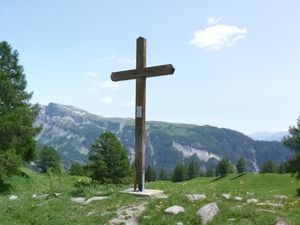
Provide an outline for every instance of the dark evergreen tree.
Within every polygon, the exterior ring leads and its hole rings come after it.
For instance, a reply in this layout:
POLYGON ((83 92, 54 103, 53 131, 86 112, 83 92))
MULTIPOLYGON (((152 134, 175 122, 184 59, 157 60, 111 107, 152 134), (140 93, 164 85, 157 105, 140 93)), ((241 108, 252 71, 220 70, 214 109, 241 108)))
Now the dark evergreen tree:
POLYGON ((156 180, 156 173, 154 169, 149 165, 146 167, 145 174, 145 181, 147 182, 151 182, 156 180))
POLYGON ((130 165, 128 159, 126 150, 116 136, 111 132, 105 132, 98 138, 92 146, 89 155, 89 159, 90 161, 88 165, 92 178, 99 181, 101 183, 109 183, 120 184, 125 183, 130 181, 129 177, 131 173, 130 172, 130 165))
POLYGON ((199 170, 199 166, 198 162, 194 159, 192 159, 189 163, 187 167, 187 178, 190 179, 197 178, 195 177, 199 176, 200 172, 199 170))
POLYGON ((216 171, 216 175, 219 176, 228 176, 226 175, 230 174, 234 172, 234 170, 233 166, 228 159, 223 159, 225 158, 221 159, 217 166, 216 171))
POLYGON ((216 169, 211 166, 208 166, 204 174, 204 176, 208 177, 212 177, 215 176, 215 171, 216 169))
POLYGON ((296 128, 295 126, 289 128, 289 135, 283 138, 283 144, 295 152, 295 156, 289 160, 288 164, 287 166, 289 171, 299 179, 300 179, 300 118, 299 116, 297 120, 297 124, 296 128))
POLYGON ((61 173, 62 170, 60 157, 59 156, 55 149, 51 147, 45 146, 38 152, 38 166, 41 170, 42 173, 44 173, 48 171, 48 169, 52 168, 52 172, 57 173, 61 173))
POLYGON ((240 158, 236 165, 237 173, 238 173, 240 174, 245 172, 246 170, 246 163, 244 158, 242 157, 240 157, 240 158))
POLYGON ((27 162, 34 159, 35 155, 35 142, 34 138, 40 129, 33 126, 34 119, 39 111, 38 105, 31 105, 29 101, 32 97, 32 93, 27 93, 26 88, 27 84, 23 70, 23 66, 19 65, 18 53, 16 50, 12 50, 11 46, 6 42, 0 42, 0 183, 8 175, 17 172, 17 170, 23 160, 27 162))
POLYGON ((172 177, 172 181, 175 182, 180 182, 186 179, 186 168, 184 164, 177 164, 173 172, 172 177))
POLYGON ((70 175, 82 176, 86 176, 87 175, 86 170, 84 166, 85 165, 83 165, 79 163, 75 163, 71 165, 69 172, 70 175))
POLYGON ((168 176, 165 170, 163 169, 162 168, 159 174, 159 180, 168 180, 168 176))
POLYGON ((276 170, 276 166, 273 161, 270 160, 266 162, 261 166, 260 173, 274 173, 278 170, 276 170))

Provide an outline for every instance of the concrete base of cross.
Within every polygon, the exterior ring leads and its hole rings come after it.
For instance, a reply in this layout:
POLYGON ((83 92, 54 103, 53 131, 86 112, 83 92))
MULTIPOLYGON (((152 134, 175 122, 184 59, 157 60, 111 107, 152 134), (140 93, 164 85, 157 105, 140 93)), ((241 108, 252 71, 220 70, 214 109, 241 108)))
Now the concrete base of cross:
POLYGON ((164 195, 164 191, 160 190, 150 189, 143 189, 145 190, 141 192, 139 191, 134 191, 134 189, 133 188, 129 188, 131 189, 127 189, 120 192, 123 193, 125 193, 139 196, 152 197, 158 197, 164 195))

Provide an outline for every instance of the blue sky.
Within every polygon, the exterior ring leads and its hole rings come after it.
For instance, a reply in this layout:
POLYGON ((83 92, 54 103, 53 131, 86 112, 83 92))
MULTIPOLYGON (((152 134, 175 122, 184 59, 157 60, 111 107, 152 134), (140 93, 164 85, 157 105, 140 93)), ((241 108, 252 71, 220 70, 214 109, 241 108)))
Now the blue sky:
POLYGON ((110 117, 134 117, 135 81, 110 82, 110 73, 116 71, 135 68, 135 42, 137 37, 142 36, 147 39, 147 66, 172 63, 176 69, 174 75, 147 79, 147 119, 202 125, 206 124, 238 130, 247 134, 258 131, 278 131, 287 130, 289 126, 294 124, 300 112, 299 95, 300 73, 300 24, 300 1, 294 0, 246 0, 242 1, 234 0, 221 1, 179 0, 154 1, 134 0, 64 0, 34 1, 0 0, 0 41, 7 40, 20 53, 20 62, 24 67, 28 83, 28 90, 34 92, 33 103, 47 104, 51 102, 73 105, 94 113, 110 117))

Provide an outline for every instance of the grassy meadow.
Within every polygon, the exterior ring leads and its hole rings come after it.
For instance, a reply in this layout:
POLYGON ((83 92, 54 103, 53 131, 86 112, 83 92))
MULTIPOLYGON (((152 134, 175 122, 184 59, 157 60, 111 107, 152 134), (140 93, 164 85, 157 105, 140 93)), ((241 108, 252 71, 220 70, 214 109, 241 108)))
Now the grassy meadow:
POLYGON ((300 225, 300 199, 296 194, 296 189, 300 187, 300 182, 288 175, 272 174, 254 174, 230 175, 224 178, 198 178, 188 181, 177 183, 173 183, 169 181, 159 181, 145 184, 147 188, 164 190, 169 198, 156 198, 138 197, 118 192, 127 187, 118 187, 111 185, 101 185, 92 182, 88 178, 65 175, 59 176, 49 176, 33 172, 27 169, 22 169, 22 175, 10 177, 9 183, 0 185, 0 225, 7 225, 77 225, 96 225, 107 224, 112 219, 116 217, 116 213, 121 207, 146 203, 146 209, 138 218, 139 224, 155 225, 170 224, 176 224, 180 221, 184 224, 201 224, 200 220, 196 213, 205 203, 217 202, 220 212, 210 225, 225 225, 229 224, 250 225, 270 225, 275 224, 277 218, 284 218, 291 225, 300 225), (83 196, 88 198, 94 196, 109 196, 109 198, 99 201, 95 201, 87 205, 75 203, 70 200, 73 196, 83 196), (173 205, 179 205, 185 208, 185 212, 177 215, 164 214, 164 210, 173 205), (246 199, 256 198, 259 202, 280 203, 284 207, 275 207, 267 205, 246 204, 246 199), (184 194, 198 194, 206 194, 207 199, 190 203, 184 194), (33 194, 40 195, 48 193, 62 193, 57 197, 50 197, 46 199, 32 198, 33 194), (242 201, 222 198, 222 193, 228 193, 232 196, 243 197, 242 201), (288 199, 278 199, 273 195, 286 195, 288 199), (10 195, 18 195, 17 200, 9 200, 10 195))

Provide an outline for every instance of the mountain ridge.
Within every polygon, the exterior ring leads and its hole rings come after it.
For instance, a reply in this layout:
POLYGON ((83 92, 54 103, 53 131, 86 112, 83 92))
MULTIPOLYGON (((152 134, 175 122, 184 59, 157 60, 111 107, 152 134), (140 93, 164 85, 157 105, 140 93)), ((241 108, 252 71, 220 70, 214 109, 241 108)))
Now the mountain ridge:
MULTIPOLYGON (((276 163, 280 163, 292 154, 281 143, 275 142, 256 141, 240 132, 224 128, 219 128, 208 125, 200 126, 191 124, 173 123, 158 121, 147 121, 146 126, 146 164, 152 164, 157 170, 161 169, 172 170, 176 163, 183 162, 192 158, 197 159, 203 169, 216 164, 220 158, 226 157, 233 163, 237 162, 240 156, 245 157, 248 162, 249 171, 257 171, 264 161, 272 160, 276 163)), ((111 131, 116 134, 128 151, 128 155, 131 162, 134 158, 134 119, 126 118, 108 118, 96 115, 75 107, 62 105, 55 103, 51 103, 47 106, 43 106, 36 120, 36 125, 43 125, 42 131, 37 137, 37 141, 39 145, 48 145, 57 149, 67 167, 74 162, 87 162, 89 149, 96 138, 104 131, 111 131)))

